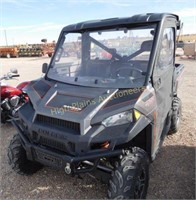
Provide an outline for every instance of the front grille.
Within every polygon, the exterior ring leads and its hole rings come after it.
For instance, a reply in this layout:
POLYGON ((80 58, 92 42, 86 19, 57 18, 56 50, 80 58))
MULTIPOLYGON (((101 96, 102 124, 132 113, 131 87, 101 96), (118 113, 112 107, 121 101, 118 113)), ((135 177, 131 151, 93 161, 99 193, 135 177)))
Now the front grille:
POLYGON ((34 143, 44 146, 52 148, 57 150, 62 151, 66 153, 74 153, 75 149, 75 147, 74 143, 70 142, 60 142, 55 140, 55 138, 49 139, 51 138, 47 138, 38 134, 38 133, 33 131, 32 135, 30 136, 34 143))
POLYGON ((65 144, 60 142, 56 141, 46 138, 45 138, 41 136, 39 141, 39 145, 40 144, 44 146, 48 146, 49 147, 54 148, 61 151, 67 152, 67 149, 65 144))
POLYGON ((37 115, 36 120, 38 122, 44 123, 54 126, 65 128, 72 130, 78 133, 80 133, 80 124, 78 123, 68 121, 64 120, 51 117, 41 115, 37 115))

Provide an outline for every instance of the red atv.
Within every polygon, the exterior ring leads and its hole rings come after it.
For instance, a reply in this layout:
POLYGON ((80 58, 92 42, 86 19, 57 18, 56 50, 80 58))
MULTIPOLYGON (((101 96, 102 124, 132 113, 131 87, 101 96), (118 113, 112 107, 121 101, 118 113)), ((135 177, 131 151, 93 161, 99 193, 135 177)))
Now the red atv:
POLYGON ((13 118, 17 118, 17 112, 20 107, 26 102, 28 101, 28 97, 24 90, 22 89, 30 82, 24 82, 20 83, 17 87, 13 87, 6 84, 1 81, 3 80, 7 80, 11 79, 15 77, 19 77, 18 71, 15 69, 11 69, 10 72, 9 72, 2 77, 0 79, 1 97, 1 123, 4 123, 11 120, 13 118))

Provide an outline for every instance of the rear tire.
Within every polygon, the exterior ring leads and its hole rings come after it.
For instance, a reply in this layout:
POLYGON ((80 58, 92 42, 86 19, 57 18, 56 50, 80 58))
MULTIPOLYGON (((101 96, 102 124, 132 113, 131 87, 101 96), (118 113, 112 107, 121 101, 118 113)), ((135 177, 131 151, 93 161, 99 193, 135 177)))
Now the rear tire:
POLYGON ((126 156, 125 154, 123 157, 120 161, 116 163, 116 168, 115 166, 114 174, 113 172, 111 178, 109 181, 108 197, 111 199, 144 199, 146 198, 149 180, 149 159, 147 153, 143 150, 137 147, 133 147, 132 152, 129 151, 126 156))
POLYGON ((175 97, 173 101, 173 111, 171 119, 171 125, 170 129, 169 134, 173 134, 177 132, 179 130, 181 118, 182 109, 181 102, 180 98, 176 97, 175 97))
POLYGON ((12 169, 16 172, 21 175, 31 175, 36 172, 42 168, 42 165, 38 163, 31 161, 27 159, 26 152, 22 145, 22 142, 20 136, 17 134, 16 134, 11 141, 9 146, 8 149, 8 159, 12 169))

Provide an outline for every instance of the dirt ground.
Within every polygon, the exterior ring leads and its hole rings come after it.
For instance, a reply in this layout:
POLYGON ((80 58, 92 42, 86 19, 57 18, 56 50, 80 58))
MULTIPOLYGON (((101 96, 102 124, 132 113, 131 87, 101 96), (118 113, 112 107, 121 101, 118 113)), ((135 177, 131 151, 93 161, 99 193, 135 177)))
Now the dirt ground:
MULTIPOLYGON (((151 165, 150 170, 150 182, 147 199, 195 199, 195 157, 196 135, 196 65, 196 61, 190 60, 178 60, 179 63, 183 63, 185 66, 184 78, 179 91, 179 95, 183 103, 183 113, 180 131, 174 135, 167 137, 160 152, 155 160, 151 165)), ((68 176, 62 171, 57 171, 53 169, 46 167, 32 176, 28 177, 18 175, 12 170, 8 164, 7 155, 7 148, 10 141, 16 131, 11 124, 1 125, 1 131, 0 140, 1 144, 0 149, 0 168, 1 172, 0 191, 0 199, 76 199, 106 199, 107 185, 101 183, 96 179, 89 175, 82 175, 82 179, 68 176)), ((49 62, 49 58, 45 57, 41 58, 28 58, 6 59, 0 59, 1 70, 1 74, 6 73, 9 69, 14 67, 18 69, 20 75, 19 79, 12 80, 7 82, 14 86, 23 81, 35 79, 41 77, 41 65, 45 62, 49 62)))

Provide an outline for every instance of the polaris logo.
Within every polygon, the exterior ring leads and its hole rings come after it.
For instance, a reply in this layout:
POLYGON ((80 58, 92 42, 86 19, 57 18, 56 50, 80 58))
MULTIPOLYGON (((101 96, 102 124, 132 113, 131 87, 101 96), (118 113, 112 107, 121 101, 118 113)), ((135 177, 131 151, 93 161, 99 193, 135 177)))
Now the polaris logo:
POLYGON ((67 137, 61 134, 56 133, 52 131, 41 129, 39 127, 38 132, 39 134, 43 135, 57 138, 62 139, 67 139, 67 137))
POLYGON ((65 105, 63 105, 63 108, 69 111, 71 111, 78 112, 82 110, 82 109, 77 107, 65 105))

